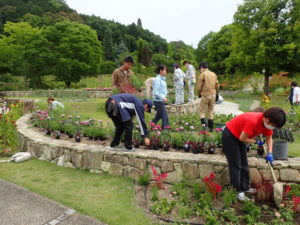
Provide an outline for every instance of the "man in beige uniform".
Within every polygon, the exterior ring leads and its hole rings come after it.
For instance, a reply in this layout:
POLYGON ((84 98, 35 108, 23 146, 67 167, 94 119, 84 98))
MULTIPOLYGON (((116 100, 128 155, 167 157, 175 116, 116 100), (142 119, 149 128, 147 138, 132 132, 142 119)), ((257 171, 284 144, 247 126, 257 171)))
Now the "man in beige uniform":
POLYGON ((197 85, 197 89, 198 95, 201 99, 200 105, 199 114, 201 121, 202 126, 205 130, 207 126, 205 119, 205 115, 206 109, 207 106, 208 114, 208 127, 210 132, 214 131, 213 130, 213 122, 214 110, 216 95, 218 88, 218 80, 216 74, 208 70, 208 64, 205 62, 201 62, 199 66, 199 71, 200 69, 201 73, 198 79, 197 85))
POLYGON ((130 56, 128 56, 124 59, 123 64, 123 65, 115 70, 114 71, 112 75, 112 82, 113 88, 115 88, 119 90, 119 93, 127 93, 126 89, 124 88, 123 90, 122 86, 125 85, 131 85, 130 76, 132 76, 134 74, 132 70, 130 70, 134 63, 133 58, 130 56))

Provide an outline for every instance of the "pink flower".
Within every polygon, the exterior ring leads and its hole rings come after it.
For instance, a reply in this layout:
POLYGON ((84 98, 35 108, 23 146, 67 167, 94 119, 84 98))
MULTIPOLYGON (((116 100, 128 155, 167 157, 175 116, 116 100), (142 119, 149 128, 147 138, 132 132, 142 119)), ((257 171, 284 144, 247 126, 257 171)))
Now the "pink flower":
POLYGON ((156 135, 159 135, 157 136, 161 135, 161 132, 160 131, 156 131, 156 135))
POLYGON ((155 125, 154 121, 153 123, 152 121, 150 124, 151 127, 154 127, 155 125))
POLYGON ((194 130, 196 128, 194 126, 190 126, 190 129, 194 130))
POLYGON ((171 129, 170 125, 166 125, 168 126, 165 126, 165 129, 171 129))
POLYGON ((184 127, 179 127, 180 130, 184 130, 184 127))
POLYGON ((174 130, 179 131, 180 131, 180 128, 177 128, 174 130))

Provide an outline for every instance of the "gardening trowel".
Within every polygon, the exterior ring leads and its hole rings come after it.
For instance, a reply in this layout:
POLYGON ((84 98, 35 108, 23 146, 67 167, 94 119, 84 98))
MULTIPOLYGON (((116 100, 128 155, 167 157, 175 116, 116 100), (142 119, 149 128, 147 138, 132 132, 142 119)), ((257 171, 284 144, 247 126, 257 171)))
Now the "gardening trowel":
MULTIPOLYGON (((276 177, 272 166, 270 162, 268 160, 268 164, 274 181, 273 190, 274 200, 277 207, 279 208, 282 201, 283 195, 283 184, 278 182, 276 177)), ((265 144, 264 143, 263 148, 265 155, 267 155, 267 152, 265 144)), ((263 138, 259 136, 260 141, 264 141, 261 139, 263 138)))

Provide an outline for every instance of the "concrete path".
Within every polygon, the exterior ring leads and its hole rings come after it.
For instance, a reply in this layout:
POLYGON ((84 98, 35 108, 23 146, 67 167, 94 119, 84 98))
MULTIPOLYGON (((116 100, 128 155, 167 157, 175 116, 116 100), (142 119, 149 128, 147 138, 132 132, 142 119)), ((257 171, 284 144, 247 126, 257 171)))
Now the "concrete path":
POLYGON ((238 115, 243 113, 243 112, 239 110, 239 105, 235 103, 226 101, 225 101, 220 104, 215 104, 215 110, 214 108, 215 114, 229 114, 238 115))
POLYGON ((66 207, 58 203, 40 196, 34 193, 28 191, 16 185, 0 179, 0 225, 70 225, 106 225, 103 223, 99 222, 96 220, 78 213, 74 210, 66 207))

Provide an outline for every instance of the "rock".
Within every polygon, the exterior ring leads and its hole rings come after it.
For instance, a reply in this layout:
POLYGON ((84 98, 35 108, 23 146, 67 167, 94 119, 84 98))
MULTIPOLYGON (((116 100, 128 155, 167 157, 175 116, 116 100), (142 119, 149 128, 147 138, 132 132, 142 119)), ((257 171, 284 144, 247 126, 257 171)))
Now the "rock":
POLYGON ((89 173, 90 172, 91 173, 100 174, 104 173, 100 170, 94 169, 90 169, 89 173))
POLYGON ((200 178, 203 178, 210 175, 213 171, 214 173, 213 169, 213 165, 211 164, 199 164, 198 169, 199 167, 200 178))
POLYGON ((112 163, 108 162, 102 161, 101 166, 101 170, 105 172, 109 172, 111 164, 112 163))
POLYGON ((41 151, 40 153, 41 147, 41 145, 36 143, 33 143, 32 146, 32 151, 33 151, 35 156, 37 157, 41 156, 41 151))
POLYGON ((177 183, 178 183, 183 180, 183 172, 181 166, 181 164, 179 163, 174 163, 175 170, 169 173, 168 174, 167 179, 166 177, 166 182, 177 183))
POLYGON ((222 172, 221 175, 220 179, 222 184, 225 185, 229 185, 230 183, 230 179, 229 168, 227 167, 225 167, 222 172))
POLYGON ((57 158, 53 160, 52 159, 51 163, 56 164, 58 163, 58 158, 57 158))
POLYGON ((82 155, 82 169, 85 170, 89 170, 91 168, 90 161, 90 153, 88 152, 83 152, 82 155))
POLYGON ((69 168, 75 169, 75 168, 71 162, 66 162, 64 165, 64 167, 69 168))
POLYGON ((185 178, 190 179, 195 179, 199 177, 199 171, 197 167, 197 164, 193 164, 184 162, 182 164, 182 170, 185 178))
POLYGON ((133 158, 132 158, 130 162, 130 165, 141 170, 145 170, 146 166, 146 161, 145 159, 133 158))
MULTIPOLYGON (((261 175, 263 180, 269 180, 273 181, 273 177, 272 177, 270 169, 260 169, 259 171, 261 175)), ((279 174, 278 170, 274 170, 275 175, 278 180, 279 178, 279 174)))
POLYGON ((50 147, 46 146, 44 146, 42 150, 42 153, 40 158, 39 159, 48 161, 52 160, 51 151, 50 147))
POLYGON ((52 149, 51 152, 52 159, 55 159, 59 157, 60 155, 61 157, 61 152, 63 152, 59 149, 52 149))
POLYGON ((64 153, 65 158, 65 162, 70 162, 71 160, 71 154, 69 150, 65 150, 64 153))
POLYGON ((64 166, 65 164, 65 156, 63 155, 64 156, 60 156, 58 159, 57 165, 60 166, 64 166))
POLYGON ((77 168, 81 168, 82 155, 81 154, 76 152, 77 151, 71 151, 71 160, 73 165, 77 168))
POLYGON ((260 184, 262 180, 262 177, 257 168, 249 168, 249 172, 251 181, 251 183, 258 184, 260 184))
POLYGON ((107 155, 104 155, 104 161, 107 161, 108 162, 120 164, 125 166, 126 164, 127 166, 129 161, 127 157, 114 155, 109 154, 105 154, 107 155))
POLYGON ((91 169, 101 170, 99 169, 101 169, 101 165, 103 160, 103 153, 99 152, 91 152, 90 157, 90 165, 91 169))
POLYGON ((119 164, 113 163, 111 163, 109 171, 109 175, 110 174, 117 176, 122 176, 123 174, 123 166, 119 164))
POLYGON ((173 171, 174 170, 174 166, 172 162, 166 161, 165 160, 162 164, 162 167, 161 168, 163 173, 173 171))
POLYGON ((224 167, 225 166, 214 166, 214 169, 215 173, 221 173, 223 171, 224 167))
POLYGON ((137 181, 139 178, 139 177, 143 175, 143 171, 136 168, 130 168, 126 171, 126 175, 131 178, 137 181))
POLYGON ((288 182, 300 182, 300 174, 297 170, 293 169, 281 169, 280 172, 280 177, 281 181, 288 182))
POLYGON ((162 162, 158 160, 152 159, 147 159, 147 162, 151 165, 158 167, 162 167, 162 162))

